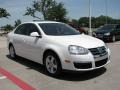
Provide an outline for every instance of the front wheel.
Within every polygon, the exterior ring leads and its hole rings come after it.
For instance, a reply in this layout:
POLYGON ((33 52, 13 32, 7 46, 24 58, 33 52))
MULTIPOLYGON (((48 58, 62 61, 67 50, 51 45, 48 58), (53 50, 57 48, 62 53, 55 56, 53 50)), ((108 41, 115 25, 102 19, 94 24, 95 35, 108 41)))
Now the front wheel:
POLYGON ((59 57, 54 53, 52 52, 50 52, 46 54, 44 58, 44 64, 47 72, 52 76, 56 76, 60 75, 62 68, 61 70, 61 65, 59 57))
POLYGON ((16 55, 15 50, 12 44, 11 46, 10 44, 9 49, 9 53, 10 57, 14 59, 15 57, 16 59, 16 55))

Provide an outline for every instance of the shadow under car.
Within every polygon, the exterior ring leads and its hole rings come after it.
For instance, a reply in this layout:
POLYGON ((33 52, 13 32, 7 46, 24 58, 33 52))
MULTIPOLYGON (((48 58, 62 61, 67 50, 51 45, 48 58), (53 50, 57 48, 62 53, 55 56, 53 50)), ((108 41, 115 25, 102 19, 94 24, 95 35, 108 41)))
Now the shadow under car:
MULTIPOLYGON (((61 80, 72 81, 84 81, 92 79, 97 77, 105 73, 107 70, 105 67, 101 68, 96 70, 83 72, 74 72, 66 71, 68 72, 64 71, 63 72, 59 77, 51 77, 54 78, 61 80)), ((6 57, 16 62, 25 66, 26 66, 26 69, 31 70, 32 69, 37 71, 47 76, 48 76, 47 72, 45 71, 44 66, 40 64, 29 60, 18 56, 16 59, 11 59, 9 55, 6 55, 6 57)))

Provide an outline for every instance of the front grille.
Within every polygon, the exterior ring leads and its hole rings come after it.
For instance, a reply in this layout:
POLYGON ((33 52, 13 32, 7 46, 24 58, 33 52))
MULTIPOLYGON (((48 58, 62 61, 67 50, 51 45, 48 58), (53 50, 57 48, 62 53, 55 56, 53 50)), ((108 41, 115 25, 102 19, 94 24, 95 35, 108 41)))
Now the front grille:
POLYGON ((91 62, 85 63, 80 63, 74 62, 74 64, 75 68, 80 69, 87 69, 92 68, 92 63, 91 62))
POLYGON ((102 56, 107 54, 106 48, 103 46, 102 47, 94 48, 89 49, 91 53, 95 56, 96 55, 101 55, 102 56))
POLYGON ((108 59, 107 57, 106 59, 104 59, 99 61, 95 61, 95 66, 98 67, 103 65, 107 63, 108 59))
POLYGON ((98 38, 102 38, 101 39, 105 36, 104 35, 103 33, 96 33, 96 37, 98 38))

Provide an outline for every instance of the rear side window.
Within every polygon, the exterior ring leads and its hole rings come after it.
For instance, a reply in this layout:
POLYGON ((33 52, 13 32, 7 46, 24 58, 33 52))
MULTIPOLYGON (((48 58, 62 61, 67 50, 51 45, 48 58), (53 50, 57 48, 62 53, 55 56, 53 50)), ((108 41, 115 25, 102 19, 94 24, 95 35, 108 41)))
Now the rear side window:
POLYGON ((38 32, 40 34, 39 30, 38 29, 34 24, 28 23, 29 24, 24 24, 19 26, 15 31, 15 32, 13 33, 22 35, 31 36, 29 35, 33 32, 38 32))
POLYGON ((24 24, 25 25, 21 25, 18 27, 17 28, 14 33, 17 34, 26 35, 27 33, 26 25, 24 24))

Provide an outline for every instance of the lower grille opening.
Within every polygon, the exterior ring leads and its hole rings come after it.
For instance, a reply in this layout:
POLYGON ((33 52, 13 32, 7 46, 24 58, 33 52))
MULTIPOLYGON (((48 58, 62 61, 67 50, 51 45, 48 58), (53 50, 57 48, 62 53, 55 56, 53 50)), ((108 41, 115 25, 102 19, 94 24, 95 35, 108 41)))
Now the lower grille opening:
POLYGON ((95 62, 95 66, 98 67, 103 65, 107 63, 108 59, 107 57, 106 59, 105 59, 98 61, 95 62))
POLYGON ((74 64, 75 68, 80 69, 87 69, 92 68, 92 63, 91 62, 87 63, 80 63, 74 62, 74 64))

